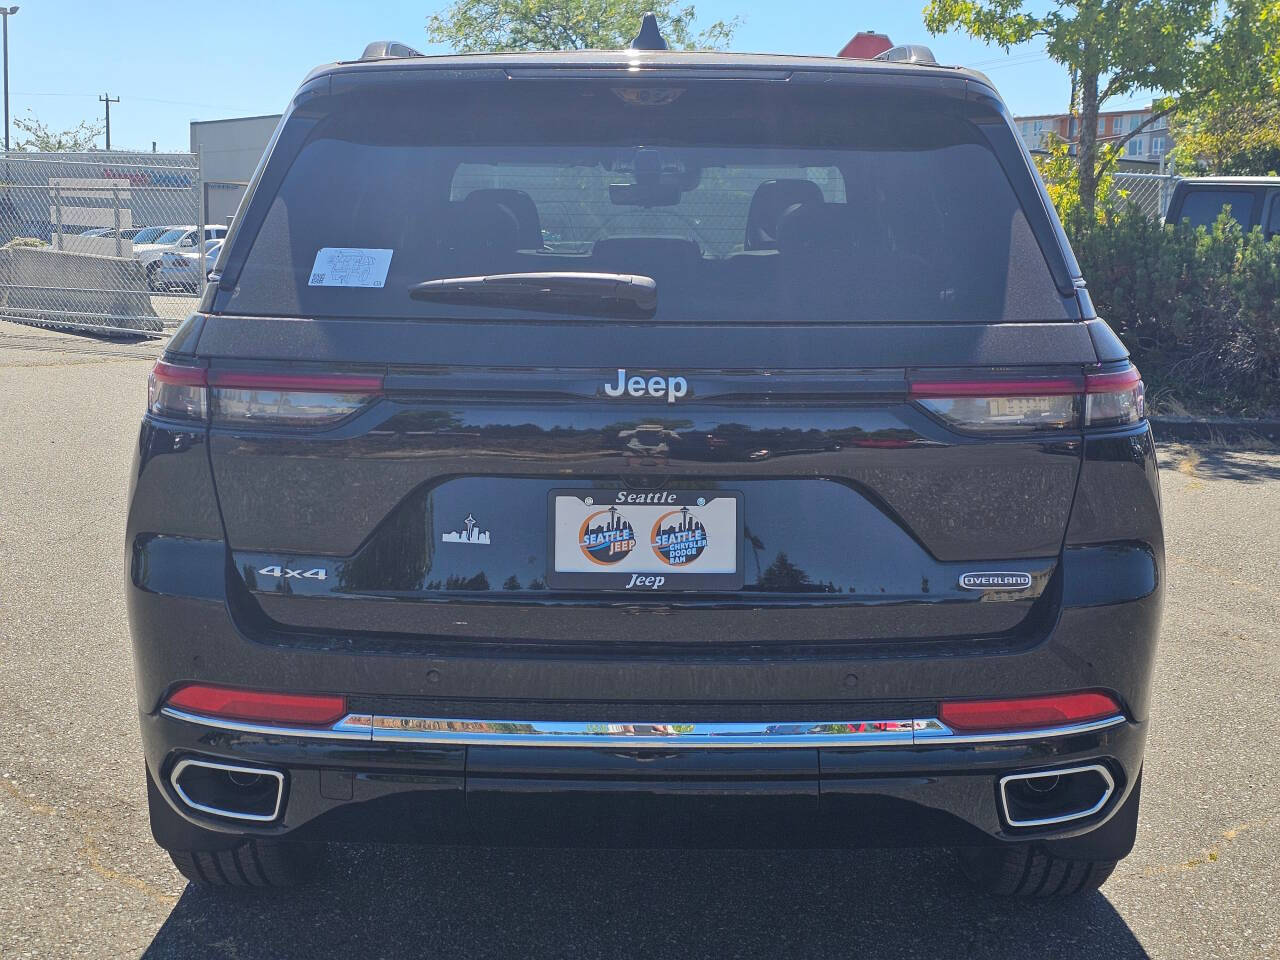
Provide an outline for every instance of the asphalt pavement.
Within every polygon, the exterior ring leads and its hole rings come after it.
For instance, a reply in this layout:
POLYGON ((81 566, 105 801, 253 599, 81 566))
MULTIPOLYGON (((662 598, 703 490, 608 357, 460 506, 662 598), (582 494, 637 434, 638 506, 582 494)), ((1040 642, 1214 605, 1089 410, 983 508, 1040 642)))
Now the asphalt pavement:
POLYGON ((512 958, 924 957, 1003 958, 1280 958, 1280 757, 1275 738, 1280 702, 1280 453, 1162 446, 1162 480, 1168 532, 1168 590, 1137 846, 1100 893, 1065 902, 1006 902, 975 895, 941 851, 713 852, 445 849, 409 847, 335 848, 319 884, 294 892, 219 897, 189 888, 149 837, 122 585, 124 511, 130 458, 155 343, 116 344, 0 323, 0 818, 10 840, 0 844, 0 957, 305 958, 493 957, 512 958))

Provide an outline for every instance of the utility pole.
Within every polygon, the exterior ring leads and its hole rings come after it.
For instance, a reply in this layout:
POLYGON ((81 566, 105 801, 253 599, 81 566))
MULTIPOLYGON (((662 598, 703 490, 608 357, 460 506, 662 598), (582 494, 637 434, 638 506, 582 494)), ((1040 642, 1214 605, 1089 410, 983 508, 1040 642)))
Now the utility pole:
POLYGON ((105 114, 105 149, 110 152, 111 146, 110 109, 111 104, 120 102, 119 97, 112 98, 105 93, 97 99, 104 104, 105 114))
POLYGON ((8 18, 18 12, 19 7, 15 5, 10 7, 0 7, 0 16, 3 20, 3 88, 4 110, 4 147, 7 154, 10 148, 10 122, 9 99, 8 66, 8 18))

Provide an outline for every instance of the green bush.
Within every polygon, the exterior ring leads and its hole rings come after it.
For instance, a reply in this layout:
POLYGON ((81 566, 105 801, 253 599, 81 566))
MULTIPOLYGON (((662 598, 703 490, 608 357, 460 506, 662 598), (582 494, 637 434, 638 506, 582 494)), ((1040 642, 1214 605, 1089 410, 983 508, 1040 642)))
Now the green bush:
POLYGON ((45 242, 37 238, 29 237, 16 237, 4 244, 4 248, 42 248, 48 246, 45 242))
POLYGON ((1212 230, 1161 224, 1135 209, 1109 213, 1102 221, 1088 224, 1071 217, 1067 225, 1095 306, 1126 344, 1145 378, 1154 407, 1175 406, 1169 400, 1200 413, 1264 416, 1280 413, 1280 236, 1266 241, 1258 229, 1247 235, 1230 219, 1222 216, 1212 230))

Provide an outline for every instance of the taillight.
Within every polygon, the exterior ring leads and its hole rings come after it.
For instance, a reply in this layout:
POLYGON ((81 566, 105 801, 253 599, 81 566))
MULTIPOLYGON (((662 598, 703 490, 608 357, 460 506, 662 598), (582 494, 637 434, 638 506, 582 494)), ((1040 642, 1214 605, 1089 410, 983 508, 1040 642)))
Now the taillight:
POLYGON ((382 391, 382 376, 343 374, 283 374, 236 371, 210 371, 209 383, 213 389, 212 412, 213 420, 245 424, 312 426, 336 422, 352 415, 382 391))
POLYGON ((965 432, 1002 433, 1022 433, 1040 431, 1060 431, 1078 426, 1080 419, 1080 395, 1083 391, 1083 379, 1056 379, 912 382, 910 396, 953 428, 965 432))
POLYGON ((276 724, 311 726, 332 724, 346 715, 346 702, 343 696, 278 693, 245 690, 202 684, 189 684, 179 688, 167 698, 167 705, 188 712, 211 717, 276 724))
POLYGON ((1017 433, 1050 432, 1085 427, 1110 427, 1136 423, 1143 418, 1143 386, 1137 370, 1131 367, 1119 373, 1096 374, 1080 377, 1015 379, 913 381, 909 393, 911 399, 959 432, 990 433, 1017 433))
POLYGON ((1123 712, 1113 698, 1103 693, 1090 691, 1047 696, 992 700, 946 701, 939 705, 938 718, 953 730, 963 732, 996 732, 1068 725, 1119 716, 1123 712))
POLYGON ((1094 374, 1086 376, 1086 390, 1084 416, 1085 427, 1121 426, 1138 422, 1145 416, 1144 385, 1137 368, 1131 367, 1127 370, 1116 373, 1094 374))
POLYGON ((170 418, 247 424, 313 426, 333 423, 353 414, 381 392, 383 381, 381 375, 272 373, 253 371, 211 370, 158 361, 151 372, 148 382, 148 411, 154 415, 170 418))
POLYGON ((208 411, 207 371, 203 368, 189 367, 157 361, 148 377, 148 411, 153 415, 171 418, 204 420, 208 411))

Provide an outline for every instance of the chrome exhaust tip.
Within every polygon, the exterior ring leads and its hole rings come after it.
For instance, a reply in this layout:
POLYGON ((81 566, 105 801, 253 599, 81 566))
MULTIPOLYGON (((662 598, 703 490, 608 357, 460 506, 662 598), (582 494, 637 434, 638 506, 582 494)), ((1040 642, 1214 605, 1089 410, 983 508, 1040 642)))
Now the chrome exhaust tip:
POLYGON ((1090 817, 1103 809, 1115 791, 1115 781, 1109 770, 1101 763, 1079 766, 1013 774, 1002 777, 999 782, 1000 801, 1005 822, 1012 828, 1040 827, 1056 825, 1090 817))
POLYGON ((267 768, 249 767, 203 759, 185 758, 176 764, 170 774, 170 783, 181 802, 194 811, 242 821, 269 822, 278 818, 283 800, 284 773, 267 768))

